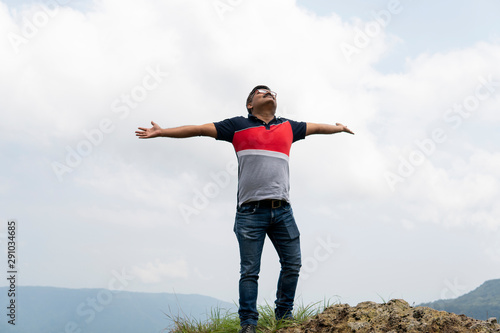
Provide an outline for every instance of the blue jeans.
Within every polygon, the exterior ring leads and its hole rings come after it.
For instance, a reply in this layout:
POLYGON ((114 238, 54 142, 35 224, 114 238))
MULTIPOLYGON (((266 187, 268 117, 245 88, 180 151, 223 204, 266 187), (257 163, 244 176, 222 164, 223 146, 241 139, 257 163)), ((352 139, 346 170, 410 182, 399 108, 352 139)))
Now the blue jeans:
POLYGON ((246 325, 251 324, 256 325, 258 320, 257 304, 258 284, 262 251, 266 235, 270 238, 279 256, 281 267, 277 288, 275 307, 275 314, 277 319, 288 318, 292 316, 293 304, 301 265, 300 234, 294 219, 293 212, 290 205, 286 203, 278 208, 261 208, 255 202, 238 206, 235 220, 234 231, 238 240, 240 252, 239 308, 240 325, 246 325))

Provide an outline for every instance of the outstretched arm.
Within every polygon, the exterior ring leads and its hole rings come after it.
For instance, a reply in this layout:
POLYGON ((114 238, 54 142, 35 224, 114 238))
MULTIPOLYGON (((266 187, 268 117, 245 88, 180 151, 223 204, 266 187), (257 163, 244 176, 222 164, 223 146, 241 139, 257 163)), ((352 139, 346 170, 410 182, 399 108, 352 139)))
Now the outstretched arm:
POLYGON ((340 132, 346 132, 351 134, 355 134, 351 130, 344 125, 340 124, 341 123, 336 123, 336 125, 327 124, 307 123, 306 132, 306 137, 307 135, 316 134, 332 134, 340 132))
POLYGON ((148 128, 138 127, 139 131, 135 131, 137 138, 142 139, 160 137, 182 138, 186 138, 198 136, 206 136, 216 138, 217 136, 217 131, 214 124, 210 123, 202 125, 191 125, 183 126, 172 128, 161 128, 159 125, 152 121, 151 123, 154 127, 148 128))

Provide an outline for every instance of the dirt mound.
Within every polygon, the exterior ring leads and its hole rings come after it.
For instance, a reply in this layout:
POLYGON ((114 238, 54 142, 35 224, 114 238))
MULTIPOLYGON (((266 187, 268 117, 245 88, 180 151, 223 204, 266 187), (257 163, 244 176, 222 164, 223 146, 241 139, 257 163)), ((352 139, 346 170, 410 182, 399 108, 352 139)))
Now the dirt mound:
POLYGON ((494 317, 486 321, 482 321, 470 318, 464 315, 458 315, 425 307, 412 307, 403 300, 396 299, 383 304, 379 304, 372 302, 363 302, 354 307, 344 304, 340 304, 328 307, 320 314, 299 325, 300 324, 277 331, 281 333, 317 333, 330 332, 349 333, 353 332, 362 333, 382 332, 393 333, 405 332, 410 333, 427 333, 496 332, 500 332, 500 326, 494 317))

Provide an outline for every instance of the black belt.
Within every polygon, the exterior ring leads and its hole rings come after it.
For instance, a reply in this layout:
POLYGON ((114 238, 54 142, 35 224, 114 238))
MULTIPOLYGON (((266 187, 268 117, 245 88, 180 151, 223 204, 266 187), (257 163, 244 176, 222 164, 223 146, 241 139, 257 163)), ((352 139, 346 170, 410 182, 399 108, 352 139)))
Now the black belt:
POLYGON ((245 205, 248 204, 255 205, 260 208, 273 208, 273 209, 288 205, 288 202, 285 200, 283 200, 265 199, 265 200, 258 201, 254 201, 245 203, 245 205))

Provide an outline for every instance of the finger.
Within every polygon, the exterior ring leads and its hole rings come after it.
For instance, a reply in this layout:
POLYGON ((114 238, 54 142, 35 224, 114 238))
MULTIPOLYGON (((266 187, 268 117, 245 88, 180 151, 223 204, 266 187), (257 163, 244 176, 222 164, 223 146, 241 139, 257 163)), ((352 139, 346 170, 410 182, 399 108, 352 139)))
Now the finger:
POLYGON ((143 131, 147 131, 147 128, 138 127, 138 129, 142 130, 143 131))

